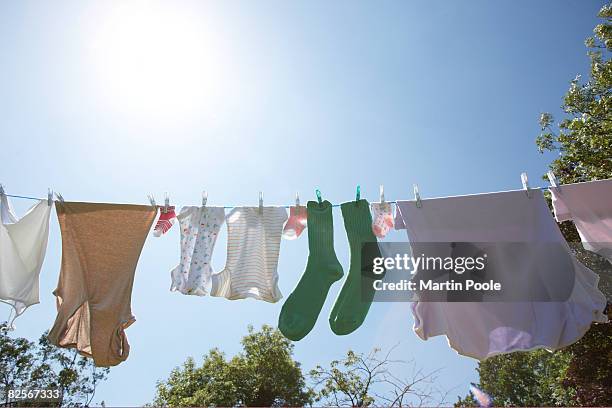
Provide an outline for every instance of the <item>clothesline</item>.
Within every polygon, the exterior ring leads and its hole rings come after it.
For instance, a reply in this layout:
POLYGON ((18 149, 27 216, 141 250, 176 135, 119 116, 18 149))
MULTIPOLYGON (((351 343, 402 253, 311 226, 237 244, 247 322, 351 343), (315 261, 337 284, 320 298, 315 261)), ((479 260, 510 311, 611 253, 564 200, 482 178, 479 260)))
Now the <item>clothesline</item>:
MULTIPOLYGON (((34 200, 39 201, 46 200, 46 198, 41 198, 28 196, 18 195, 8 194, 4 194, 8 197, 16 198, 21 199, 34 200)), ((242 206, 237 206, 225 205, 227 206, 222 206, 222 208, 227 209, 231 209, 236 208, 242 206)), ((280 207, 288 209, 293 206, 291 205, 282 205, 278 207, 280 207)), ((390 201, 385 200, 385 203, 396 204, 396 200, 390 201)), ((332 207, 340 207, 340 204, 332 204, 332 207)))
MULTIPOLYGON (((524 171, 521 175, 521 181, 524 189, 529 196, 529 190, 541 190, 548 187, 531 187, 529 186, 527 174, 524 171)), ((8 197, 32 200, 44 200, 44 198, 40 198, 29 196, 6 194, 2 185, 0 183, 0 191, 8 197)), ((384 199, 384 190, 383 185, 380 185, 380 202, 383 202, 391 204, 397 204, 397 200, 391 200, 389 201, 384 199)), ((547 174, 549 181, 552 187, 557 187, 557 180, 554 174, 550 170, 547 174)), ((419 205, 421 200, 418 185, 414 183, 413 187, 415 200, 419 205)), ((233 206, 227 205, 221 207, 225 209, 231 209, 243 206, 233 206)), ((360 196, 360 187, 358 184, 357 188, 356 199, 359 200, 360 196)), ((318 201, 322 201, 320 192, 317 188, 316 193, 318 201)), ((282 205, 278 207, 288 209, 294 205, 282 205)), ((51 200, 53 192, 49 189, 49 195, 47 200, 51 200)), ((260 206, 262 205, 263 199, 262 193, 260 191, 260 206)), ((148 196, 152 204, 154 204, 153 196, 148 196)), ((332 204, 332 207, 340 207, 340 204, 332 204)), ((296 194, 296 204, 299 204, 299 199, 296 194)), ((434 197, 437 198, 449 198, 447 197, 434 197)), ((488 194, 486 193, 475 193, 478 194, 488 194)), ((207 198, 202 201, 205 203, 207 198)), ((59 198, 63 200, 60 194, 59 198)), ((166 203, 168 199, 166 195, 166 203)))

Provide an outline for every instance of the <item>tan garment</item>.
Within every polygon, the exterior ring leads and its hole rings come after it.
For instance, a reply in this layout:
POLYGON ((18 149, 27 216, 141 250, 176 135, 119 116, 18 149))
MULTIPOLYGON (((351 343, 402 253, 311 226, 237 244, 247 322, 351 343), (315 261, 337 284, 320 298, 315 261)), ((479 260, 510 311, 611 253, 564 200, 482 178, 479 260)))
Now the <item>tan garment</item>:
POLYGON ((56 202, 56 208, 62 235, 62 263, 58 286, 54 293, 57 298, 58 315, 49 335, 50 342, 60 347, 75 348, 83 355, 93 358, 96 366, 114 366, 125 360, 129 353, 129 345, 124 330, 135 321, 130 304, 136 265, 146 238, 157 212, 155 207, 140 205, 108 204, 69 202, 56 202))

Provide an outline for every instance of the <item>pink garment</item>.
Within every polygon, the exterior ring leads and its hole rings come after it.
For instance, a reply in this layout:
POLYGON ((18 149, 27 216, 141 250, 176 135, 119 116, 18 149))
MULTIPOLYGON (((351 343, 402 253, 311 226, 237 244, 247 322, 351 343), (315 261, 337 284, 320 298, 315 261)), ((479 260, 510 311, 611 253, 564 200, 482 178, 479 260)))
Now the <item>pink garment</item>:
POLYGON ((372 219, 372 230, 375 235, 379 238, 383 239, 394 225, 393 214, 391 204, 387 202, 381 203, 371 203, 372 219))
POLYGON ((307 208, 304 206, 291 206, 290 209, 290 215, 284 227, 282 237, 288 240, 293 240, 299 237, 300 235, 307 226, 307 208))
POLYGON ((612 262, 612 179, 564 185, 550 188, 555 216, 558 222, 572 220, 577 228, 585 249, 598 253, 612 262))
POLYGON ((156 224, 154 228, 153 234, 155 237, 159 237, 167 232, 173 225, 176 220, 175 206, 169 206, 166 212, 163 206, 160 206, 159 217, 156 224))
POLYGON ((407 229, 414 257, 420 254, 419 243, 435 242, 439 243, 460 242, 489 243, 529 243, 527 248, 553 246, 562 252, 565 267, 560 269, 557 261, 548 254, 532 250, 525 259, 503 258, 503 253, 496 253, 488 259, 498 259, 497 270, 506 278, 516 276, 515 282, 520 285, 521 278, 533 273, 538 276, 529 278, 546 287, 555 285, 555 276, 574 276, 568 301, 544 302, 516 301, 512 302, 417 302, 412 305, 415 333, 424 340, 434 336, 446 335, 450 346, 460 354, 482 360, 494 355, 538 348, 553 350, 565 347, 579 340, 588 330, 592 322, 607 322, 607 317, 602 313, 606 305, 606 298, 597 288, 598 276, 575 259, 554 220, 540 190, 532 190, 530 199, 524 190, 435 199, 422 199, 422 205, 419 209, 413 200, 397 202, 396 229, 407 229))

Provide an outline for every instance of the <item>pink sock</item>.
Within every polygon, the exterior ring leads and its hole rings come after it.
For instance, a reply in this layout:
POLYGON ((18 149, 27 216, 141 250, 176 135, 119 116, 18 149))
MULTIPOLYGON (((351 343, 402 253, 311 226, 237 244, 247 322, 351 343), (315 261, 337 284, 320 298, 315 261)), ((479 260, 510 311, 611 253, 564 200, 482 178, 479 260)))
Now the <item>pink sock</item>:
POLYGON ((283 230, 283 237, 288 240, 297 239, 307 225, 307 210, 305 206, 291 206, 290 209, 290 215, 288 221, 287 221, 283 230))
POLYGON ((392 210, 391 205, 387 201, 382 203, 372 203, 371 208, 373 217, 372 230, 375 235, 379 238, 384 238, 390 229, 394 226, 394 222, 392 210))
POLYGON ((159 237, 167 232, 171 228, 174 223, 176 219, 175 208, 174 206, 170 206, 165 213, 164 211, 164 207, 160 207, 160 214, 154 229, 153 235, 156 237, 159 237))

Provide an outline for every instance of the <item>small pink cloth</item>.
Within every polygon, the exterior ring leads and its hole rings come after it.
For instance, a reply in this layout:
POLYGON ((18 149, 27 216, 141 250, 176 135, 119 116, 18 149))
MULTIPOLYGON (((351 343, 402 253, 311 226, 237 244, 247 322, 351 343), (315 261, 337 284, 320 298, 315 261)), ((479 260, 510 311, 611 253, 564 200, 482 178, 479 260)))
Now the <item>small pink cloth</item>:
POLYGON ((166 212, 163 206, 160 209, 160 214, 156 224, 154 228, 153 234, 155 237, 159 237, 167 232, 173 225, 176 219, 175 208, 174 206, 169 206, 166 212))
POLYGON ((558 222, 572 220, 577 228, 585 249, 595 252, 612 262, 612 179, 563 185, 559 187, 550 187, 554 212, 558 222))
POLYGON ((394 225, 394 219, 391 204, 386 202, 380 203, 371 203, 372 219, 372 230, 375 235, 379 238, 384 238, 389 231, 394 225))
POLYGON ((291 206, 290 209, 290 214, 289 218, 284 227, 282 237, 288 240, 293 240, 299 237, 302 232, 307 226, 307 210, 305 206, 291 206))

